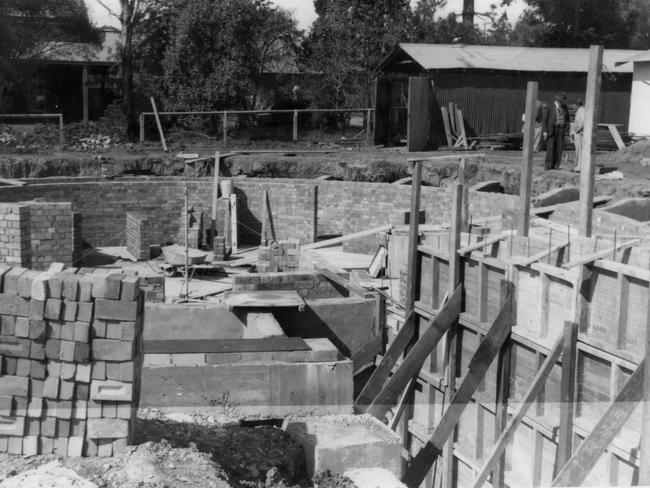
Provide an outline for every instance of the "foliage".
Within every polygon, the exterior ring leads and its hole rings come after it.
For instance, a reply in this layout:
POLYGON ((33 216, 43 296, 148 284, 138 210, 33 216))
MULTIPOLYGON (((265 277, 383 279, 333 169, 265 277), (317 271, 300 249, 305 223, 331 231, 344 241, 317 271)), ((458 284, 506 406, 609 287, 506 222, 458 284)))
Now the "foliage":
POLYGON ((398 43, 409 39, 411 26, 411 13, 408 0, 316 0, 314 4, 318 16, 304 44, 303 60, 305 69, 318 75, 314 92, 318 107, 338 108, 370 106, 372 89, 379 65, 398 43))
POLYGON ((163 59, 164 84, 167 108, 187 110, 238 108, 248 108, 254 106, 256 89, 265 67, 289 54, 298 36, 296 22, 286 11, 273 7, 269 0, 188 0, 179 8, 171 30, 172 34, 163 59))

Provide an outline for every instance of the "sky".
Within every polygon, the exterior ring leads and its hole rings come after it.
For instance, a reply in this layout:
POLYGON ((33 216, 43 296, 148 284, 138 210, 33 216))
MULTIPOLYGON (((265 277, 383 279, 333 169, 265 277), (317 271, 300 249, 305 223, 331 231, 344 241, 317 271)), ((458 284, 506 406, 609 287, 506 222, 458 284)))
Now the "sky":
MULTIPOLYGON (((300 28, 307 30, 316 17, 312 0, 272 0, 273 3, 294 13, 298 21, 300 28)), ((107 13, 106 9, 101 6, 97 0, 85 0, 94 23, 99 26, 108 25, 119 27, 119 21, 115 18, 107 13)), ((511 6, 506 9, 509 18, 512 23, 520 14, 525 6, 524 0, 514 0, 511 6)), ((448 0, 448 5, 439 13, 444 16, 451 12, 461 13, 462 8, 462 0, 448 0)), ((494 3, 499 3, 498 0, 475 0, 475 8, 477 12, 486 12, 490 10, 490 5, 494 3)), ((112 8, 115 12, 119 12, 119 0, 103 0, 104 3, 112 8)), ((417 4, 417 0, 410 0, 413 5, 417 4)), ((500 8, 499 11, 505 10, 500 8)))

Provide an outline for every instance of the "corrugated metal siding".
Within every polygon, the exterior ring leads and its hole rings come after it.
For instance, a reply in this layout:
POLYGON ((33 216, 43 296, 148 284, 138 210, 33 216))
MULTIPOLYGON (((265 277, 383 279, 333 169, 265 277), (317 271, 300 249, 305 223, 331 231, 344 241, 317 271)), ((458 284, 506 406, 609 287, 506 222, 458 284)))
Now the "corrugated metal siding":
MULTIPOLYGON (((472 131, 477 135, 520 132, 522 126, 521 117, 525 107, 526 85, 528 81, 538 81, 540 100, 551 103, 555 93, 562 92, 566 93, 569 105, 579 98, 583 99, 586 88, 586 75, 569 76, 560 74, 542 73, 507 73, 430 71, 437 88, 437 97, 440 104, 455 103, 462 109, 464 116, 472 131)), ((629 115, 631 84, 631 74, 617 74, 613 79, 608 75, 603 77, 600 122, 621 124, 626 131, 629 115)))

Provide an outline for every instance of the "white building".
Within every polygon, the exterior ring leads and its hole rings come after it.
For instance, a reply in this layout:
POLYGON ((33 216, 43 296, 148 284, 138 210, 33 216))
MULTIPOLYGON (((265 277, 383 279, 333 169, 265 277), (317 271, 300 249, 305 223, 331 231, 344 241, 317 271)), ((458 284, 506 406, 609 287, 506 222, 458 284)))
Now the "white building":
POLYGON ((650 50, 635 55, 624 62, 633 62, 633 77, 631 93, 630 113, 629 120, 629 133, 639 136, 650 136, 650 50))

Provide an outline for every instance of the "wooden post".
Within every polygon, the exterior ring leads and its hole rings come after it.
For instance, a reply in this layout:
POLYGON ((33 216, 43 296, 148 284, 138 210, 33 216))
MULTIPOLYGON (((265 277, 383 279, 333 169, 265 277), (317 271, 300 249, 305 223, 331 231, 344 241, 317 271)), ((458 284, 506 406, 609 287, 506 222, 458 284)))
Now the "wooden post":
POLYGON ((150 99, 155 118, 159 134, 163 148, 163 149, 166 153, 168 149, 166 143, 166 142, 161 124, 155 101, 153 97, 150 97, 150 99))
POLYGON ((461 232, 470 232, 469 225, 470 218, 469 213, 469 198, 467 180, 467 161, 465 158, 461 158, 459 165, 458 176, 458 182, 462 185, 463 189, 462 194, 462 221, 461 232))
MULTIPOLYGON (((646 336, 645 365, 642 400, 642 419, 640 445, 639 485, 650 485, 650 327, 646 327, 646 336)), ((650 318, 650 305, 647 314, 650 318)))
POLYGON ((413 175, 411 193, 411 202, 409 232, 409 250, 407 266, 407 284, 405 308, 408 314, 414 307, 417 283, 418 252, 417 250, 419 238, 419 220, 420 200, 422 165, 422 161, 415 161, 413 165, 413 175))
POLYGON ((560 396, 560 421, 558 443, 557 457, 554 476, 567 463, 571 456, 572 452, 573 430, 573 419, 576 381, 577 359, 577 342, 578 324, 573 322, 567 321, 564 325, 564 335, 562 359, 561 393, 560 396))
POLYGON ((86 124, 89 120, 89 110, 88 87, 88 66, 84 64, 82 67, 82 100, 83 120, 86 124))
POLYGON ((298 139, 298 111, 294 109, 293 116, 293 140, 295 143, 298 139))
MULTIPOLYGON (((463 185, 457 183, 452 194, 452 212, 451 233, 449 241, 449 276, 448 291, 450 295, 460 281, 460 268, 461 262, 457 251, 460 247, 460 235, 462 227, 463 185)), ((447 409, 455 391, 457 344, 457 324, 453 324, 447 333, 446 350, 446 364, 447 368, 445 373, 446 387, 447 388, 444 400, 447 409)), ((443 486, 447 488, 453 488, 454 457, 453 452, 453 433, 447 440, 443 449, 442 462, 442 472, 443 486)))
POLYGON ((233 190, 233 192, 230 196, 230 205, 231 227, 231 251, 233 254, 238 252, 238 218, 237 197, 233 190))
POLYGON ((227 146, 227 112, 225 111, 223 113, 222 120, 223 130, 222 139, 222 143, 224 150, 227 146))
POLYGON ((582 158, 580 164, 581 169, 580 180, 580 205, 579 232, 580 236, 590 237, 592 232, 592 224, 593 202, 595 171, 596 135, 599 116, 603 46, 590 46, 590 53, 585 106, 585 114, 582 158))
POLYGON ((210 235, 211 243, 214 247, 214 238, 217 234, 218 203, 219 180, 220 166, 220 155, 219 151, 215 151, 214 164, 214 169, 212 191, 211 225, 210 230, 210 235))
POLYGON ((372 109, 368 109, 367 111, 366 128, 366 139, 369 144, 371 140, 372 120, 372 109))
POLYGON ((261 241, 260 246, 266 246, 268 242, 267 235, 268 207, 267 203, 268 199, 268 191, 265 187, 263 191, 262 202, 262 214, 261 241))
POLYGON ((535 121, 537 109, 538 87, 538 82, 528 82, 527 87, 525 120, 520 183, 520 210, 518 228, 519 235, 527 237, 529 233, 530 207, 531 201, 531 189, 535 127, 535 121))
POLYGON ((140 143, 144 143, 145 139, 145 118, 144 113, 140 113, 139 118, 139 137, 140 143))
POLYGON ((59 144, 62 145, 65 143, 64 125, 63 118, 63 114, 58 114, 59 130, 59 144))

